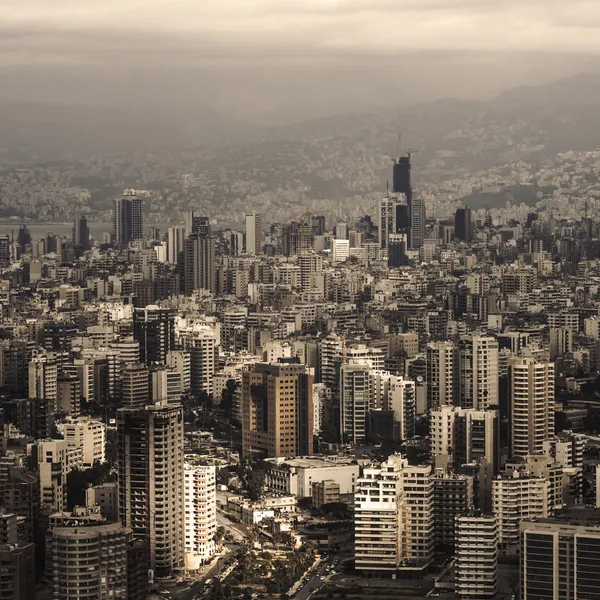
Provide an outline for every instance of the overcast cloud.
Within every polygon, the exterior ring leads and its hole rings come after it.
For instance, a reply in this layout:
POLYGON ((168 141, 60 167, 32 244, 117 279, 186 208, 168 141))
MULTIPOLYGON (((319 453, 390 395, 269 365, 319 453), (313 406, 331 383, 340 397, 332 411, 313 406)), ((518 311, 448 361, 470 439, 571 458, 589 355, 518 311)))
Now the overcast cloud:
POLYGON ((177 94, 179 103, 206 102, 230 110, 243 98, 247 114, 310 104, 318 110, 338 105, 345 109, 382 105, 382 95, 391 95, 399 103, 446 95, 484 96, 510 85, 546 81, 594 65, 600 52, 600 0, 335 0, 17 0, 0 0, 0 73, 7 85, 0 93, 9 98, 32 94, 37 99, 107 102, 110 88, 130 93, 127 82, 151 93, 142 103, 165 102, 165 86, 177 94))

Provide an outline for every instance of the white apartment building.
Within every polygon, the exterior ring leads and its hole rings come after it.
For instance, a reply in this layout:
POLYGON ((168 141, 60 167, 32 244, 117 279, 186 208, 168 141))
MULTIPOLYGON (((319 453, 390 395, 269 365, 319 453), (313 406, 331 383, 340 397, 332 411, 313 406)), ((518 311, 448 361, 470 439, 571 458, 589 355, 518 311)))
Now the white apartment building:
POLYGON ((445 461, 456 467, 483 459, 493 466, 494 472, 499 472, 499 452, 498 411, 492 410, 463 409, 455 406, 443 405, 431 410, 430 415, 430 451, 435 460, 438 456, 438 465, 442 467, 445 461))
POLYGON ((355 497, 355 562, 357 570, 377 576, 397 577, 399 569, 419 572, 431 564, 434 556, 434 490, 431 466, 409 466, 407 460, 395 454, 379 465, 365 467, 358 482, 355 497))
POLYGON ((431 465, 424 466, 407 466, 401 471, 402 493, 402 519, 403 525, 402 546, 403 558, 415 562, 417 570, 427 567, 433 560, 434 556, 435 531, 434 514, 434 485, 431 465))
POLYGON ((405 440, 413 438, 415 434, 416 406, 416 390, 414 381, 400 377, 393 376, 390 382, 388 397, 388 410, 394 411, 394 421, 398 423, 400 440, 405 440))
POLYGON ((519 525, 522 520, 538 517, 543 518, 548 516, 549 481, 545 478, 525 475, 521 475, 516 472, 512 475, 500 475, 492 481, 492 511, 498 517, 499 531, 499 541, 501 549, 505 554, 515 554, 519 547, 519 525))
POLYGON ((178 371, 181 375, 181 379, 182 393, 189 391, 191 383, 191 368, 190 363, 191 359, 189 351, 179 350, 170 350, 167 354, 166 365, 178 371))
POLYGON ((269 492, 295 496, 299 499, 312 496, 312 484, 327 480, 335 482, 340 487, 340 495, 346 495, 355 493, 355 488, 359 475, 360 469, 357 464, 353 464, 347 460, 331 460, 323 457, 299 457, 287 459, 277 458, 265 459, 269 466, 266 473, 265 486, 269 492))
POLYGON ((208 560, 214 556, 217 550, 216 543, 214 539, 217 527, 216 506, 216 468, 212 466, 193 465, 186 463, 184 467, 184 479, 185 493, 184 497, 185 515, 185 563, 187 569, 196 570, 208 560))
POLYGON ((69 447, 79 448, 82 453, 82 464, 83 468, 91 468, 96 462, 105 463, 105 454, 106 426, 101 422, 86 416, 82 416, 78 418, 68 417, 64 423, 60 423, 57 427, 59 431, 67 442, 69 447))
POLYGON ((213 385, 213 377, 216 370, 218 355, 217 346, 218 344, 216 336, 212 334, 206 334, 194 337, 190 351, 191 355, 190 360, 191 392, 197 394, 203 391, 211 394, 214 392, 213 385))
POLYGON ((66 509, 67 493, 67 475, 70 469, 68 444, 66 440, 42 440, 37 443, 39 477, 40 481, 40 498, 41 506, 48 508, 55 512, 61 512, 66 509))
POLYGON ((29 398, 36 399, 57 399, 57 387, 58 365, 53 355, 47 355, 43 354, 32 358, 29 363, 28 367, 29 385, 29 398))
POLYGON ((511 429, 510 436, 510 453, 513 458, 526 456, 530 454, 541 453, 544 449, 544 443, 554 435, 554 426, 555 368, 554 363, 544 362, 538 362, 532 358, 514 358, 509 360, 509 400, 511 429))
POLYGON ((483 409, 499 404, 499 380, 498 376, 499 364, 499 350, 498 341, 490 336, 473 335, 462 339, 459 343, 459 403, 461 407, 483 409))
POLYGON ((447 456, 449 461, 452 452, 454 436, 454 424, 458 411, 458 407, 451 405, 442 405, 431 410, 430 415, 430 452, 433 458, 440 456, 447 456))
POLYGON ((333 239, 332 242, 332 251, 331 256, 334 263, 347 261, 350 255, 350 244, 349 240, 345 239, 333 239))
POLYGON ((458 357, 458 352, 456 346, 451 342, 432 342, 427 345, 426 358, 427 406, 430 409, 443 405, 455 404, 457 400, 458 381, 457 377, 458 357))
POLYGON ((456 517, 455 584, 456 595, 461 599, 467 599, 480 600, 486 598, 493 598, 497 592, 499 545, 499 529, 498 518, 494 515, 488 515, 480 513, 472 513, 456 517))
POLYGON ((402 488, 400 473, 408 464, 406 460, 398 456, 392 456, 379 466, 365 467, 357 484, 354 507, 355 523, 355 566, 356 570, 373 574, 380 577, 385 576, 395 578, 402 558, 402 519, 400 507, 402 488))

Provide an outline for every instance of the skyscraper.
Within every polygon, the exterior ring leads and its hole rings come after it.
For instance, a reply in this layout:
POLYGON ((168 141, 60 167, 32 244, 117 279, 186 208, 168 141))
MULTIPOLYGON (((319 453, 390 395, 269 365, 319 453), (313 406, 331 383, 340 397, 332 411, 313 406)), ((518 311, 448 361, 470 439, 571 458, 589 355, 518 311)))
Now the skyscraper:
POLYGON ((242 453, 245 458, 250 457, 254 454, 261 454, 267 457, 287 457, 313 455, 313 427, 314 411, 312 394, 313 376, 306 374, 304 366, 297 364, 279 363, 269 364, 257 364, 252 371, 243 373, 242 400, 243 404, 242 435, 242 453))
POLYGON ((246 248, 246 254, 251 255, 257 255, 261 254, 262 246, 262 229, 261 216, 258 214, 255 213, 251 214, 247 214, 245 218, 246 248))
POLYGON ((184 258, 184 291, 187 296, 197 290, 205 290, 212 293, 216 292, 215 239, 210 237, 194 234, 185 241, 184 258))
POLYGON ((325 232, 325 217, 322 215, 313 215, 311 218, 311 225, 314 235, 322 236, 325 232))
POLYGON ((410 152, 394 160, 393 175, 393 192, 397 194, 405 194, 410 202, 412 198, 411 171, 411 157, 410 152))
POLYGON ((145 542, 151 568, 157 576, 167 577, 184 567, 185 537, 184 514, 184 439, 183 410, 181 406, 161 403, 144 407, 122 408, 117 411, 119 502, 121 520, 124 526, 131 528, 135 537, 145 542))
POLYGON ((143 238, 143 199, 137 195, 136 190, 125 190, 122 196, 114 199, 113 204, 113 243, 119 246, 126 246, 132 241, 143 238))
POLYGON ((537 362, 534 358, 514 358, 509 360, 509 390, 510 456, 515 458, 544 452, 544 442, 554 435, 554 406, 555 378, 554 363, 537 362))
POLYGON ((195 210, 190 210, 185 213, 184 218, 185 235, 187 237, 193 234, 197 234, 203 236, 208 236, 211 234, 210 217, 197 215, 195 210))
POLYGON ((423 245, 423 241, 425 237, 426 217, 426 207, 424 201, 418 197, 413 197, 409 204, 410 218, 410 236, 409 243, 411 249, 419 249, 423 245))
POLYGON ((388 248, 389 235, 396 232, 396 207, 398 202, 396 198, 390 197, 386 197, 380 200, 379 209, 379 227, 378 231, 380 248, 384 249, 388 248))
POLYGON ((455 238, 469 243, 472 239, 472 222, 471 209, 467 207, 465 208, 458 208, 455 214, 455 238))
POLYGON ((153 363, 166 364, 167 353, 175 346, 175 313, 173 309, 164 308, 154 305, 150 305, 143 308, 135 308, 133 315, 133 334, 140 347, 140 361, 149 365, 153 363))
POLYGON ((83 251, 89 250, 90 242, 89 229, 87 219, 84 215, 80 215, 74 218, 73 231, 73 242, 74 246, 79 248, 83 251))

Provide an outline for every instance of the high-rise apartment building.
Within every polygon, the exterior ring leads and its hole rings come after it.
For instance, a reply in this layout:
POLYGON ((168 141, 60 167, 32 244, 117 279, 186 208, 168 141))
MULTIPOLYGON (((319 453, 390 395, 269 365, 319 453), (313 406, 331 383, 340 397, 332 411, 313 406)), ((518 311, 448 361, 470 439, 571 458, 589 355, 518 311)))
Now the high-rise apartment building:
POLYGON ((195 570, 212 558, 216 552, 215 536, 217 527, 216 504, 216 467, 206 465, 192 465, 186 463, 184 468, 185 486, 185 544, 186 568, 195 570))
POLYGON ((103 463, 105 459, 106 431, 106 425, 100 421, 94 420, 87 416, 83 416, 78 418, 69 417, 62 423, 58 425, 58 430, 67 442, 69 447, 80 449, 82 455, 83 467, 86 469, 92 468, 96 463, 103 463))
POLYGON ((34 544, 0 544, 0 597, 3 600, 30 600, 36 597, 35 580, 35 567, 34 544))
POLYGON ((380 200, 379 209, 379 225, 378 232, 380 248, 387 249, 388 247, 389 236, 396 233, 396 207, 398 203, 398 199, 394 197, 386 197, 380 200))
POLYGON ((313 375, 306 374, 304 365, 284 363, 257 364, 252 371, 243 373, 242 395, 242 452, 244 457, 249 457, 255 454, 271 457, 284 457, 305 456, 313 454, 313 427, 314 411, 312 395, 313 375))
POLYGON ((434 556, 435 538, 434 487, 431 464, 423 466, 407 466, 401 471, 402 497, 402 546, 404 558, 409 560, 418 569, 425 569, 432 563, 434 556))
POLYGON ((186 239, 184 247, 184 263, 183 267, 184 283, 184 291, 186 295, 190 295, 196 290, 204 290, 212 293, 216 293, 216 250, 215 239, 211 237, 195 234, 186 239))
POLYGON ((443 405, 457 405, 458 397, 458 350, 452 342, 432 342, 427 345, 426 358, 427 408, 431 409, 443 405))
POLYGON ((298 262, 300 269, 300 284, 303 291, 307 291, 311 289, 311 287, 316 287, 314 284, 314 276, 323 272, 323 257, 314 253, 305 253, 298 256, 298 262))
POLYGON ((494 474, 498 474, 500 461, 499 414, 497 410, 462 409, 451 405, 442 405, 430 411, 430 453, 440 466, 447 464, 459 470, 463 465, 483 460, 491 465, 494 474))
POLYGON ((56 408, 57 412, 65 413, 77 417, 80 413, 81 389, 81 382, 79 378, 76 374, 68 374, 63 372, 57 376, 57 387, 56 408))
POLYGON ((211 333, 201 334, 193 338, 192 344, 189 348, 190 356, 190 388, 193 394, 200 394, 204 392, 211 394, 213 393, 213 378, 218 366, 218 343, 215 335, 211 333))
POLYGON ((143 308, 134 308, 133 319, 133 331, 134 339, 140 344, 140 361, 149 365, 153 363, 165 364, 168 352, 175 347, 175 310, 167 308, 162 308, 156 305, 150 305, 143 308))
POLYGON ((415 437, 416 407, 416 387, 414 381, 400 377, 392 376, 389 385, 388 398, 387 409, 393 411, 394 417, 394 421, 397 425, 398 438, 401 440, 407 440, 415 437))
POLYGON ((392 233, 388 235, 388 268, 397 268, 407 264, 406 253, 408 246, 408 237, 406 233, 392 233))
POLYGON ((130 532, 119 523, 100 523, 92 525, 59 526, 52 529, 49 537, 51 565, 47 565, 52 577, 53 600, 113 600, 128 600, 127 577, 127 545, 130 532))
POLYGON ((173 368, 179 372, 181 376, 182 393, 189 391, 191 383, 191 361, 190 352, 185 350, 171 350, 167 355, 166 365, 171 368, 173 368))
POLYGON ((252 213, 254 214, 247 214, 245 218, 246 254, 251 255, 260 255, 262 251, 262 222, 260 214, 252 213))
POLYGON ((471 209, 467 207, 457 209, 455 216, 455 238, 468 243, 472 241, 472 224, 471 209))
POLYGON ((58 363, 53 354, 44 354, 33 357, 29 362, 29 397, 33 399, 43 399, 56 401, 57 393, 58 363))
POLYGON ((585 517, 573 518, 569 515, 566 519, 544 519, 524 521, 520 523, 520 561, 521 599, 526 600, 576 600, 597 598, 600 587, 600 530, 597 525, 586 522, 585 517))
POLYGON ((183 410, 181 406, 160 403, 139 408, 122 408, 117 411, 119 502, 121 520, 124 526, 132 529, 134 537, 144 541, 149 558, 150 566, 157 576, 169 576, 184 567, 185 540, 184 481, 184 466, 183 445, 184 437, 183 410))
POLYGON ((114 199, 113 204, 113 243, 119 246, 126 246, 132 241, 143 238, 143 199, 137 195, 136 190, 125 190, 123 196, 114 199))
POLYGON ((370 408, 371 396, 371 385, 370 366, 362 364, 346 364, 341 365, 340 374, 340 428, 343 443, 358 444, 364 443, 366 439, 366 430, 367 414, 370 408))
POLYGON ((67 440, 44 440, 37 443, 37 455, 40 486, 40 502, 42 507, 48 509, 59 512, 63 511, 66 507, 67 497, 67 475, 70 469, 69 460, 69 449, 67 440))
POLYGON ((455 420, 453 445, 454 451, 453 461, 456 469, 463 465, 475 463, 481 460, 491 465, 493 474, 498 474, 500 467, 500 418, 498 410, 459 409, 455 420))
POLYGON ((150 403, 150 373, 148 367, 142 363, 133 363, 127 365, 123 371, 121 378, 121 403, 123 407, 144 406, 150 403))
POLYGON ((364 467, 360 477, 357 481, 354 499, 354 541, 355 567, 357 571, 379 577, 388 577, 395 578, 403 558, 402 539, 402 517, 400 505, 402 495, 401 470, 409 464, 401 456, 390 456, 388 460, 378 465, 364 467))
POLYGON ((332 247, 331 258, 333 263, 343 262, 347 260, 350 256, 350 244, 348 240, 344 239, 333 239, 332 242, 332 247))
POLYGON ((499 534, 498 520, 496 516, 475 512, 456 517, 455 584, 456 594, 461 600, 465 599, 482 600, 486 598, 494 598, 497 592, 498 582, 499 534))
POLYGON ((167 236, 167 259, 169 263, 174 265, 178 264, 180 253, 184 251, 186 234, 185 228, 181 226, 168 227, 167 236))
POLYGON ((497 476, 492 483, 492 512, 497 516, 499 525, 499 541, 502 551, 507 554, 516 554, 519 547, 519 525, 522 520, 532 518, 548 518, 549 506, 549 483, 547 478, 520 474, 516 472, 497 476))
POLYGON ((539 362, 532 358, 509 358, 509 391, 510 455, 515 458, 543 452, 544 448, 544 443, 554 435, 554 418, 555 370, 554 363, 539 362))
POLYGON ((357 570, 372 576, 397 578, 399 571, 407 569, 416 573, 427 568, 433 560, 434 544, 434 492, 430 466, 409 466, 407 460, 395 454, 379 465, 364 467, 356 486, 355 499, 355 564, 357 570))
POLYGON ((436 548, 446 552, 453 552, 455 545, 456 518, 467 513, 469 509, 473 504, 473 476, 458 474, 438 468, 433 479, 434 491, 434 506, 435 540, 436 548))
POLYGON ((470 408, 485 409, 491 406, 499 406, 499 349, 497 340, 490 336, 473 335, 461 339, 459 343, 459 405, 464 408, 470 408))

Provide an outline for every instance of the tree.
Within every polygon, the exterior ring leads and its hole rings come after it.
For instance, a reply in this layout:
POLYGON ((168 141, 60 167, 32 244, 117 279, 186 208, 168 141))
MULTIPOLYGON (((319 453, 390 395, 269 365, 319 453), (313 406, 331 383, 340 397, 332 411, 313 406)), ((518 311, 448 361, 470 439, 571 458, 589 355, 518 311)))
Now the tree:
POLYGON ((75 506, 85 506, 86 502, 86 491, 89 486, 97 485, 108 482, 116 481, 117 475, 111 471, 111 466, 107 463, 100 463, 96 462, 92 468, 84 470, 75 469, 69 472, 67 476, 67 506, 70 511, 75 506))

